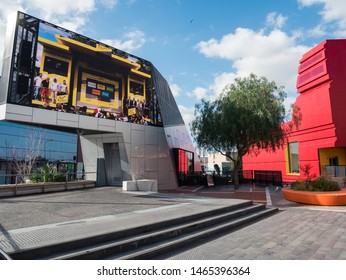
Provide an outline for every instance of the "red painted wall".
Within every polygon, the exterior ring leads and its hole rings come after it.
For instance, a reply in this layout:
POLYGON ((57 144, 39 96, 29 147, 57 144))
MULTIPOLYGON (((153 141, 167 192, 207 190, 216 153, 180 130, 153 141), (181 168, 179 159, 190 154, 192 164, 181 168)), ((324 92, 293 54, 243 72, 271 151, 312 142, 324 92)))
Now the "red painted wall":
MULTIPOLYGON (((299 94, 294 104, 300 107, 302 115, 302 120, 298 130, 293 130, 288 137, 288 142, 299 141, 299 157, 300 167, 309 164, 312 166, 311 174, 320 175, 319 148, 346 147, 346 40, 342 39, 340 40, 325 40, 302 56, 298 70, 298 74, 296 87, 299 94)), ((257 151, 252 151, 243 158, 243 170, 278 170, 282 172, 284 182, 294 181, 303 175, 287 174, 285 152, 286 144, 284 147, 275 152, 257 151)))

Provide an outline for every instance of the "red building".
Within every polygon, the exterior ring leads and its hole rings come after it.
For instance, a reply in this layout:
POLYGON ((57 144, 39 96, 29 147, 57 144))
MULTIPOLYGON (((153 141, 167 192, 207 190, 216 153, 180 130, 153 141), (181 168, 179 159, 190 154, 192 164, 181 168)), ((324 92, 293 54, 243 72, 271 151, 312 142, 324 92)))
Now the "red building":
POLYGON ((327 172, 339 177, 345 177, 346 155, 346 39, 324 41, 303 55, 299 67, 296 87, 299 94, 294 104, 301 108, 302 119, 298 129, 294 128, 283 148, 273 152, 260 151, 260 153, 250 153, 243 158, 243 170, 274 170, 282 172, 282 178, 284 182, 291 182, 303 176, 301 168, 310 163, 311 173, 319 176, 327 172))

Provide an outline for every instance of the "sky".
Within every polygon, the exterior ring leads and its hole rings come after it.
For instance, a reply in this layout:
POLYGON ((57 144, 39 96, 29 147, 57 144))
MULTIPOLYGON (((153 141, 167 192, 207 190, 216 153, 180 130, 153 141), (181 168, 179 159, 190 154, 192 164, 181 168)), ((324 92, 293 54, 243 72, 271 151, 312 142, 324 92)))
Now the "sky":
POLYGON ((284 86, 287 96, 285 103, 287 109, 297 96, 296 85, 297 71, 302 55, 314 46, 327 39, 338 39, 346 37, 346 0, 340 0, 176 0, 19 0, 1 0, 0 13, 0 66, 4 45, 7 15, 18 10, 130 53, 152 62, 168 82, 187 126, 194 117, 195 104, 203 98, 207 100, 214 100, 226 85, 230 84, 238 77, 245 77, 252 73, 258 76, 263 76, 280 86, 284 86))

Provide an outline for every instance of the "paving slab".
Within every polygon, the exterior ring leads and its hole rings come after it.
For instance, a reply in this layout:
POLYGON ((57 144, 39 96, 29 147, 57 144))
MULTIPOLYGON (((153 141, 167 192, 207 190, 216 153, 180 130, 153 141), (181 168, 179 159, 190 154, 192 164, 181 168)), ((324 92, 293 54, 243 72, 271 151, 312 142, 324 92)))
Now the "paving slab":
POLYGON ((9 253, 18 250, 37 247, 118 231, 144 226, 152 223, 168 221, 177 218, 234 205, 242 204, 246 200, 232 199, 222 199, 216 198, 142 192, 123 192, 118 188, 98 188, 93 190, 68 192, 44 195, 34 195, 10 198, 0 200, 0 212, 1 216, 0 229, 0 248, 9 253))
POLYGON ((246 185, 237 190, 229 186, 206 188, 193 187, 180 189, 172 192, 158 193, 123 192, 121 188, 107 187, 73 191, 6 198, 0 198, 0 247, 9 252, 18 249, 47 244, 53 242, 68 240, 77 236, 83 237, 148 223, 162 219, 176 217, 184 213, 192 213, 223 204, 227 205, 245 200, 253 200, 258 203, 263 203, 280 209, 279 213, 230 233, 198 245, 194 245, 181 251, 175 251, 168 255, 160 256, 160 259, 176 259, 197 260, 201 259, 220 260, 279 260, 314 259, 321 260, 325 259, 346 260, 346 206, 318 206, 304 205, 284 200, 280 188, 273 186, 266 187, 260 186, 246 185))

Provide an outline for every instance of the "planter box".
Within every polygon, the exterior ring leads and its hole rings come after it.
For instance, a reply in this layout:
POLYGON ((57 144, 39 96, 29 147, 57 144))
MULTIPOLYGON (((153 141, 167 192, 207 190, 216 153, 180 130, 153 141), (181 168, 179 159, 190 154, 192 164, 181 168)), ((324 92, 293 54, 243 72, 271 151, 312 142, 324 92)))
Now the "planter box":
POLYGON ((137 185, 136 181, 132 180, 134 181, 123 181, 122 183, 122 187, 123 191, 138 191, 137 185))
POLYGON ((122 187, 123 191, 141 191, 146 192, 150 191, 153 192, 157 192, 157 180, 149 179, 142 179, 144 180, 140 180, 134 181, 136 180, 128 181, 123 181, 123 183, 122 187))
POLYGON ((150 191, 157 192, 157 180, 144 179, 142 180, 137 180, 137 184, 139 192, 140 191, 150 191))
POLYGON ((9 185, 0 185, 0 197, 6 197, 23 195, 34 194, 53 192, 57 192, 61 191, 70 190, 81 189, 91 187, 95 187, 96 183, 94 181, 80 180, 79 181, 59 182, 34 183, 27 184, 9 185))
POLYGON ((316 205, 327 206, 346 206, 346 189, 342 189, 339 191, 322 192, 302 191, 293 190, 289 188, 283 188, 282 191, 284 198, 287 200, 304 204, 316 205))

